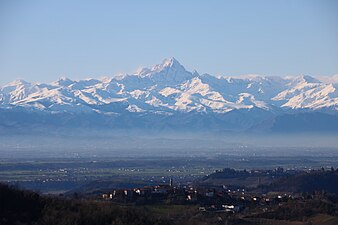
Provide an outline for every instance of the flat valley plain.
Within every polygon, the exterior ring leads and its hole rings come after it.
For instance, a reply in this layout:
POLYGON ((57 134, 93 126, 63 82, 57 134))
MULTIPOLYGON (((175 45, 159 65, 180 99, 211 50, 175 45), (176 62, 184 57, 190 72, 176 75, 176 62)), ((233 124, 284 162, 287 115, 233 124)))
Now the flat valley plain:
POLYGON ((205 147, 191 149, 179 148, 163 150, 163 146, 160 150, 153 149, 139 149, 121 150, 115 149, 110 151, 106 150, 92 152, 74 148, 56 152, 49 149, 36 149, 28 153, 26 148, 19 148, 7 150, 3 149, 0 160, 0 181, 16 185, 22 188, 38 191, 42 193, 59 194, 79 190, 84 186, 92 191, 116 188, 131 188, 156 185, 169 182, 170 178, 174 180, 176 185, 184 185, 224 168, 245 169, 249 170, 260 169, 270 169, 282 167, 286 170, 303 170, 338 167, 338 150, 333 147, 265 147, 241 146, 226 146, 222 148, 209 148, 205 147))

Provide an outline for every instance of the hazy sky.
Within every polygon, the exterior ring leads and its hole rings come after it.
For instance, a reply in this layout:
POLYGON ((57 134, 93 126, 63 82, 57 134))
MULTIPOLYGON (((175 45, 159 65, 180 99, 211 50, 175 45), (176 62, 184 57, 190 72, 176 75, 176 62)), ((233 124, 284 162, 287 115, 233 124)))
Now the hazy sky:
POLYGON ((19 78, 30 81, 51 82, 64 75, 72 79, 92 77, 112 76, 120 72, 132 72, 139 67, 159 63, 166 57, 175 57, 189 70, 195 69, 201 73, 207 72, 216 75, 236 75, 252 73, 266 75, 330 75, 338 73, 338 0, 292 0, 268 1, 182 0, 161 1, 157 0, 112 1, 60 0, 55 1, 39 0, 26 1, 22 0, 1 0, 0 5, 0 85, 19 78))

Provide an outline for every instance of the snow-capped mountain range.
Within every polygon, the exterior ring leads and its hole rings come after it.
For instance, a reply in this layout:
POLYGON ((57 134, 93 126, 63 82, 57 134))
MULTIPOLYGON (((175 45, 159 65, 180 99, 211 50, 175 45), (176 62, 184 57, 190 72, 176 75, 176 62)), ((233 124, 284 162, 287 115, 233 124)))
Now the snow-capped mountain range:
MULTIPOLYGON (((263 122, 285 114, 304 113, 314 113, 318 112, 333 116, 337 116, 338 108, 338 76, 314 78, 310 76, 284 77, 251 75, 231 77, 220 77, 188 71, 174 58, 168 58, 161 63, 150 68, 143 68, 132 74, 119 75, 112 78, 96 79, 88 79, 75 81, 62 77, 57 81, 49 84, 31 83, 21 80, 17 80, 0 87, 0 117, 2 114, 2 126, 6 127, 18 124, 18 120, 9 112, 31 113, 52 117, 56 115, 70 115, 73 119, 77 115, 91 115, 91 118, 99 117, 107 119, 124 117, 124 121, 132 127, 134 119, 144 127, 153 127, 156 122, 161 122, 160 128, 171 124, 171 127, 181 126, 173 121, 179 117, 185 118, 189 115, 193 115, 194 120, 190 121, 191 125, 196 118, 209 118, 205 122, 209 126, 215 123, 220 130, 222 126, 231 131, 237 122, 239 130, 248 129, 263 122), (216 122, 210 122, 210 117, 217 118, 216 122), (251 117, 250 122, 245 122, 247 117, 251 117), (223 122, 218 123, 218 118, 223 122), (229 124, 234 123, 229 129, 229 124)), ((110 127, 124 126, 125 124, 110 122, 110 127)))

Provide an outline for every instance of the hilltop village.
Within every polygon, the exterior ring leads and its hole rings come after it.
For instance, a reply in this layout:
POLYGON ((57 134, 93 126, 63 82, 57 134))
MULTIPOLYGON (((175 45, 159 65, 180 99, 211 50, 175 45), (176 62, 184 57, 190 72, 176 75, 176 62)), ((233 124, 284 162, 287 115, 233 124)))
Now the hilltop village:
POLYGON ((288 170, 281 168, 277 168, 273 170, 253 170, 249 171, 226 168, 207 176, 199 181, 194 183, 175 185, 175 182, 170 178, 167 183, 150 186, 146 186, 142 188, 120 189, 115 189, 102 194, 100 198, 105 201, 109 201, 117 204, 134 205, 150 205, 154 204, 177 205, 193 205, 198 206, 198 210, 202 212, 209 212, 231 214, 239 213, 268 212, 276 207, 281 207, 287 204, 291 201, 301 202, 310 199, 322 199, 327 197, 329 192, 325 191, 336 187, 325 187, 326 183, 322 183, 322 189, 314 187, 313 190, 301 190, 295 191, 297 187, 288 186, 289 179, 296 186, 295 178, 307 183, 307 180, 313 180, 314 177, 324 174, 330 176, 334 179, 337 179, 338 171, 333 168, 326 170, 325 169, 304 171, 288 170), (223 182, 226 183, 230 180, 238 179, 237 185, 234 183, 227 185, 219 185, 223 182), (250 184, 246 186, 242 185, 244 183, 250 184), (280 189, 275 189, 278 185, 280 189))

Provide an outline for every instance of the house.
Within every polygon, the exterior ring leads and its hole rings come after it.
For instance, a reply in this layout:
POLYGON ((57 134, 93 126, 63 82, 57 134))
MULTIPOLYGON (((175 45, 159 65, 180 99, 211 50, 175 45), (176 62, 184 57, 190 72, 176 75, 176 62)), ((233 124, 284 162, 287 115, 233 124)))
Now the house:
POLYGON ((108 199, 108 194, 102 194, 102 198, 104 199, 108 199))

